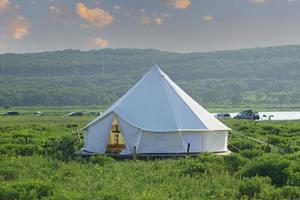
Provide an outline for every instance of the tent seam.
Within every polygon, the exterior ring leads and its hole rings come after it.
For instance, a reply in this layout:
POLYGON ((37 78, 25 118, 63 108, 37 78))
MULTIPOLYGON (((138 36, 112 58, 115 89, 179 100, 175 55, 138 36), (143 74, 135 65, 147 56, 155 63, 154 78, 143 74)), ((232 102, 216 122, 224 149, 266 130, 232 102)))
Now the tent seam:
MULTIPOLYGON (((199 118, 194 112, 191 108, 185 101, 181 96, 174 88, 174 87, 170 84, 172 87, 171 88, 184 103, 196 118, 199 120, 199 118)), ((207 130, 212 131, 212 130, 207 127, 203 122, 201 122, 206 128, 207 130)), ((168 79, 164 79, 168 82, 169 82, 168 79)))
MULTIPOLYGON (((168 105, 170 110, 171 110, 172 114, 173 114, 173 118, 174 118, 177 129, 181 138, 182 144, 184 148, 186 146, 186 142, 184 140, 181 132, 179 128, 178 129, 178 124, 176 118, 172 107, 169 102, 169 100, 170 100, 166 91, 166 89, 163 82, 162 81, 163 78, 160 78, 159 78, 161 86, 162 85, 165 95, 166 96, 168 101, 167 102, 168 105)), ((164 73, 164 76, 163 77, 166 75, 164 73)))
POLYGON ((106 113, 105 114, 101 116, 101 115, 82 128, 79 130, 83 130, 94 124, 94 123, 98 121, 107 115, 112 112, 114 112, 115 109, 120 105, 121 101, 122 100, 128 96, 134 89, 135 88, 143 81, 146 76, 147 72, 146 74, 144 74, 142 78, 134 85, 124 94, 113 104, 103 112, 106 113), (110 112, 107 113, 104 112, 108 111, 109 111, 110 108, 112 108, 110 112))

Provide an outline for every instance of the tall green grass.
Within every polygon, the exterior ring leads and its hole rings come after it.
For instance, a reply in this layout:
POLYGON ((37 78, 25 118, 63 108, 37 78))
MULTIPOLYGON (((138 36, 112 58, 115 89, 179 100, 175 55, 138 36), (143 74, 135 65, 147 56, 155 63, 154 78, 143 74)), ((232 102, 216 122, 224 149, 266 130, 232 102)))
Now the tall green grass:
POLYGON ((273 148, 269 149, 264 145, 232 133, 229 134, 229 149, 234 152, 229 156, 218 156, 206 153, 201 154, 195 158, 188 157, 171 159, 141 160, 136 161, 130 160, 117 160, 104 156, 98 156, 86 158, 74 157, 73 153, 81 148, 81 144, 75 131, 94 118, 90 116, 82 117, 61 117, 61 113, 66 111, 62 110, 57 114, 41 117, 28 115, 14 116, 0 116, 0 199, 6 200, 17 199, 142 199, 256 199, 300 199, 300 155, 299 151, 300 139, 300 121, 262 121, 258 122, 228 119, 222 122, 238 132, 287 150, 284 154, 273 148), (232 147, 236 146, 239 150, 232 147))

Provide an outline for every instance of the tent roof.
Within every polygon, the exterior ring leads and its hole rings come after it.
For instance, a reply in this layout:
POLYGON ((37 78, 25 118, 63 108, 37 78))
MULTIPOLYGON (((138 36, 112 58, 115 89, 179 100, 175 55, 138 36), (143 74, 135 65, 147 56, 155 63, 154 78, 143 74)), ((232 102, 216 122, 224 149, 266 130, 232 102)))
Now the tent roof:
POLYGON ((231 130, 215 118, 194 100, 177 85, 155 64, 134 86, 100 116, 83 128, 84 129, 90 126, 108 114, 113 112, 121 118, 134 126, 143 130, 158 132, 183 131, 194 131, 231 130))

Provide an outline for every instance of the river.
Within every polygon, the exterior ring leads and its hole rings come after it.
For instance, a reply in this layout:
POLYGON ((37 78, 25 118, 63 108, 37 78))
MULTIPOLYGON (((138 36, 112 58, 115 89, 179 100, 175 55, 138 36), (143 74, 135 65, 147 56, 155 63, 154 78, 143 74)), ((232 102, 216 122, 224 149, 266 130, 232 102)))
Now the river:
MULTIPOLYGON (((269 117, 269 116, 273 115, 274 116, 270 118, 272 120, 300 120, 300 111, 271 111, 269 112, 258 112, 260 117, 260 120, 269 120, 269 117)), ((231 116, 232 117, 236 116, 239 113, 229 113, 231 116)), ((217 113, 211 113, 214 115, 217 113)))

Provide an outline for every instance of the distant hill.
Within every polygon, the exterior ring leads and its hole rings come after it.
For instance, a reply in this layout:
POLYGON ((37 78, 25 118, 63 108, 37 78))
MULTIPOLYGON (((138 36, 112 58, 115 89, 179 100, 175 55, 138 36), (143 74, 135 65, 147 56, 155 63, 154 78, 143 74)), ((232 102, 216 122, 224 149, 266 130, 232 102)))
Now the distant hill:
POLYGON ((19 54, 8 54, 0 55, 0 106, 7 105, 23 106, 28 105, 108 105, 118 98, 129 88, 155 63, 159 64, 166 73, 193 97, 199 102, 205 105, 225 104, 230 105, 246 104, 250 105, 267 104, 279 105, 300 104, 300 46, 288 46, 261 48, 203 53, 175 53, 149 49, 108 49, 87 51, 69 50, 50 52, 19 54))

